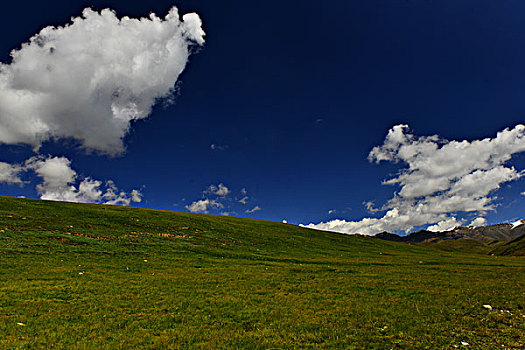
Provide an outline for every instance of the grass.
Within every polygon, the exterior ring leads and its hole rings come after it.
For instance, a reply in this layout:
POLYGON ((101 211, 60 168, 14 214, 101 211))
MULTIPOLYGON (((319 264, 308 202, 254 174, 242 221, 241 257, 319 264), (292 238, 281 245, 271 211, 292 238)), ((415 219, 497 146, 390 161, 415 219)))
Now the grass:
POLYGON ((509 255, 520 256, 525 257, 525 234, 517 238, 497 247, 497 248, 492 251, 493 254, 498 255, 509 255))
POLYGON ((228 348, 265 349, 315 348, 352 349, 446 349, 460 348, 485 349, 519 349, 525 346, 525 259, 442 251, 358 236, 347 236, 266 221, 110 206, 65 203, 0 197, 0 348, 13 349, 46 348, 91 349, 141 348, 150 349, 183 348, 224 349, 228 348))
POLYGON ((437 249, 445 251, 453 252, 466 253, 489 254, 493 252, 495 248, 505 243, 503 242, 487 242, 473 239, 465 238, 459 239, 446 239, 433 241, 429 242, 425 242, 417 243, 417 245, 427 248, 433 249, 437 249))

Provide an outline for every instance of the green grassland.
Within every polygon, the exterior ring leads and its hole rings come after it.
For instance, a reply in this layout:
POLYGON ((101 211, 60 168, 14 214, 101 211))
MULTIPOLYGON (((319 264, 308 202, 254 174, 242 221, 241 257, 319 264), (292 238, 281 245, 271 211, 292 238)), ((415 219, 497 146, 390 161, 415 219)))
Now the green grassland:
POLYGON ((525 234, 519 237, 504 244, 499 246, 490 253, 500 255, 509 255, 520 256, 525 257, 525 234))
POLYGON ((473 239, 463 238, 458 240, 450 239, 436 240, 436 241, 416 243, 420 246, 432 249, 437 249, 451 252, 487 254, 493 253, 499 246, 504 244, 506 242, 501 242, 497 241, 493 242, 486 242, 473 239))
POLYGON ((525 347, 525 259, 439 250, 359 236, 348 236, 266 221, 111 206, 67 203, 0 197, 0 348, 115 349, 143 348, 148 349, 189 348, 216 349, 236 348, 257 349, 323 348, 344 349, 521 349, 525 347))

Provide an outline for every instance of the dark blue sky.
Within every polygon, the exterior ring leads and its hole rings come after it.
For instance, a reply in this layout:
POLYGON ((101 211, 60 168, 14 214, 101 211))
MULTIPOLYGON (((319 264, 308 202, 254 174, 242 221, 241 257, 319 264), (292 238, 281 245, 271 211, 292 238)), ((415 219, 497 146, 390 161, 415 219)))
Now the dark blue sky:
MULTIPOLYGON (((355 221, 369 215, 362 202, 371 200, 380 206, 386 202, 398 188, 380 184, 399 170, 400 164, 368 162, 367 155, 374 146, 381 145, 389 129, 396 124, 408 124, 414 135, 439 135, 445 139, 470 140, 494 137, 497 132, 525 121, 525 51, 524 2, 519 0, 421 1, 417 0, 337 1, 326 3, 315 1, 257 2, 237 1, 52 1, 4 3, 0 18, 0 57, 3 62, 9 62, 9 52, 47 25, 63 25, 89 5, 95 9, 112 8, 121 16, 139 17, 154 12, 163 17, 174 4, 181 13, 197 12, 203 21, 207 41, 199 53, 192 55, 179 83, 180 92, 173 105, 156 107, 148 119, 136 122, 125 140, 127 151, 124 156, 114 158, 86 153, 68 144, 47 142, 40 153, 69 157, 77 173, 99 179, 113 179, 122 189, 141 188, 145 199, 139 206, 177 210, 202 197, 202 191, 211 184, 224 183, 232 192, 226 209, 234 215, 297 223, 319 222, 339 218, 355 221), (245 206, 234 201, 244 187, 251 201, 245 206), (245 210, 258 205, 263 209, 248 215, 245 210), (212 150, 212 143, 225 148, 212 150)), ((504 184, 498 193, 500 207, 486 216, 492 222, 522 218, 525 186, 522 179, 504 184)), ((33 154, 28 146, 1 146, 2 161, 22 161, 33 154)), ((1 194, 38 197, 33 186, 2 185, 1 194)), ((519 170, 525 169, 525 158, 522 152, 510 161, 519 170)))

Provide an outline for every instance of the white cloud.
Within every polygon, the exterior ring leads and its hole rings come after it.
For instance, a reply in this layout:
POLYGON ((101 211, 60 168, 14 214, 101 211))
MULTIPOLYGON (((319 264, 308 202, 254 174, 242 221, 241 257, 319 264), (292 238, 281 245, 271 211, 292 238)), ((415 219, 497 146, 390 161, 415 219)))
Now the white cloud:
MULTIPOLYGON (((102 197, 105 201, 105 204, 118 205, 129 205, 132 200, 125 192, 119 190, 111 179, 105 182, 107 187, 106 191, 102 197)), ((79 186, 79 191, 81 188, 79 186)))
MULTIPOLYGON (((186 209, 191 212, 208 213, 213 210, 217 212, 221 209, 220 215, 235 215, 237 203, 244 205, 247 205, 250 197, 246 196, 247 190, 244 188, 240 191, 243 196, 240 200, 237 196, 228 196, 232 193, 230 189, 222 183, 217 184, 219 185, 209 185, 202 193, 202 199, 193 201, 191 204, 185 206, 186 209)), ((251 209, 245 210, 245 213, 252 213, 262 209, 258 206, 256 206, 251 209)))
POLYGON ((214 208, 218 209, 223 208, 223 205, 217 201, 206 198, 206 199, 195 201, 189 205, 185 206, 187 210, 188 210, 193 213, 208 213, 208 209, 214 208))
MULTIPOLYGON (((72 23, 59 27, 46 27, 19 48, 11 52, 12 62, 8 64, 0 64, 0 142, 8 144, 30 144, 37 150, 44 141, 68 138, 76 139, 83 148, 111 155, 117 155, 124 151, 122 140, 129 130, 131 121, 148 117, 156 100, 172 96, 174 84, 187 63, 191 45, 204 43, 200 17, 196 13, 184 14, 181 21, 177 10, 174 6, 163 20, 152 13, 148 18, 134 19, 126 17, 119 19, 113 11, 106 9, 99 13, 89 9, 84 10, 81 17, 72 18, 72 23)), ((8 176, 16 180, 15 172, 8 176)))
POLYGON ((372 201, 368 201, 363 203, 365 206, 368 212, 373 214, 381 210, 376 208, 375 207, 375 203, 372 201))
MULTIPOLYGON (((107 181, 104 185, 101 181, 87 177, 80 180, 76 172, 72 169, 70 160, 64 157, 49 157, 45 158, 40 156, 31 158, 26 161, 23 167, 24 171, 32 170, 42 179, 42 183, 36 185, 36 189, 41 199, 61 201, 123 205, 128 205, 134 199, 125 192, 119 190, 111 180, 107 181)), ((141 192, 134 190, 136 196, 141 192)))
POLYGON ((456 217, 452 217, 450 218, 445 219, 447 220, 440 221, 434 225, 429 226, 426 230, 433 232, 448 231, 453 229, 458 226, 461 226, 461 222, 457 221, 456 217))
POLYGON ((0 183, 15 184, 23 185, 23 182, 20 176, 24 169, 21 165, 5 163, 6 162, 0 162, 0 183))
POLYGON ((216 186, 214 185, 210 185, 205 192, 206 193, 215 194, 213 195, 221 196, 225 196, 229 194, 230 192, 230 190, 224 184, 220 183, 220 184, 216 186))
POLYGON ((484 226, 487 225, 487 219, 486 219, 482 217, 478 217, 472 221, 469 226, 474 227, 484 226))
POLYGON ((335 220, 323 223, 306 225, 307 227, 349 233, 375 234, 384 231, 396 231, 403 230, 407 232, 418 226, 436 224, 428 228, 437 229, 456 223, 460 224, 456 218, 459 213, 466 212, 483 214, 488 211, 495 209, 493 193, 500 188, 501 184, 521 178, 525 174, 506 164, 515 153, 525 152, 525 125, 519 125, 497 133, 496 137, 470 141, 449 141, 441 138, 436 135, 420 137, 410 134, 406 125, 396 125, 389 131, 383 144, 373 148, 369 155, 369 160, 378 163, 382 161, 401 163, 406 167, 396 176, 382 183, 390 185, 398 185, 401 189, 380 209, 386 212, 382 218, 365 218, 359 221, 335 220))
POLYGON ((525 191, 520 193, 522 194, 521 195, 525 196, 525 191))
POLYGON ((135 189, 131 191, 131 199, 133 202, 140 203, 142 200, 143 194, 139 191, 135 189))
POLYGON ((258 206, 255 206, 255 207, 249 210, 244 211, 249 214, 253 213, 262 209, 258 206))
POLYGON ((336 212, 336 210, 334 209, 332 209, 328 211, 328 213, 329 215, 337 213, 336 212))

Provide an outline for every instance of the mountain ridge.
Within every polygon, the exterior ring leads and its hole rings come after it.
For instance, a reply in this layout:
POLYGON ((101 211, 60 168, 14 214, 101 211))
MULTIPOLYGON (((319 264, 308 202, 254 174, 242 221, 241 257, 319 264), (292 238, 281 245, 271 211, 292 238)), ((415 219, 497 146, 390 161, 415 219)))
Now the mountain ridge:
POLYGON ((426 230, 421 230, 413 232, 405 236, 401 236, 396 234, 384 231, 373 236, 374 238, 391 241, 422 245, 428 247, 447 250, 464 249, 469 246, 466 241, 470 241, 472 246, 476 246, 478 252, 500 255, 502 254, 515 255, 525 255, 525 218, 512 223, 502 223, 490 225, 474 227, 470 226, 459 226, 447 231, 439 231, 435 232, 426 230))

